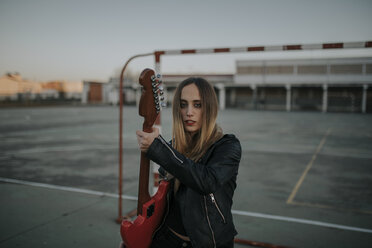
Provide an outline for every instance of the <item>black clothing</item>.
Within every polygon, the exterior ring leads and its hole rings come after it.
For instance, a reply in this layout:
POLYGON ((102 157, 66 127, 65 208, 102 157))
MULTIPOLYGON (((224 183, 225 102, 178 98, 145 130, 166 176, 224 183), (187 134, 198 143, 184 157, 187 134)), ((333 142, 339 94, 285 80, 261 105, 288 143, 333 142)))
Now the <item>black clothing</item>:
MULTIPOLYGON (((179 234, 185 236, 187 236, 187 234, 184 228, 182 220, 181 211, 180 209, 181 207, 177 201, 175 201, 174 197, 169 197, 170 201, 170 207, 168 215, 166 216, 165 225, 166 225, 179 234)), ((182 184, 181 187, 183 186, 182 184)))
POLYGON ((231 211, 233 194, 236 187, 236 181, 241 155, 241 148, 239 140, 233 135, 224 135, 221 139, 211 146, 199 161, 195 162, 189 159, 174 149, 160 136, 154 140, 147 152, 147 157, 158 164, 180 181, 186 187, 180 187, 175 197, 180 207, 182 220, 186 232, 191 241, 193 247, 198 248, 223 247, 233 247, 233 242, 234 237, 237 233, 234 226, 231 211))
POLYGON ((157 231, 153 239, 153 241, 150 247, 151 248, 192 248, 191 242, 182 240, 182 239, 177 236, 165 225, 163 225, 161 229, 157 231))

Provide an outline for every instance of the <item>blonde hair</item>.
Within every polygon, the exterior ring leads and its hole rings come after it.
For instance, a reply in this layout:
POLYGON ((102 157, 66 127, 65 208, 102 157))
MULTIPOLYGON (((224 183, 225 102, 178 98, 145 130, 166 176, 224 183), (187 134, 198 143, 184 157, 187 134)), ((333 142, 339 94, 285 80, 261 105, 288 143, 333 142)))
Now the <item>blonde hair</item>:
POLYGON ((173 147, 181 153, 193 160, 196 161, 201 158, 212 144, 222 137, 222 130, 218 127, 216 123, 218 112, 218 103, 216 94, 212 86, 205 79, 196 77, 191 77, 180 83, 175 92, 172 109, 173 111, 173 128, 172 135, 173 147), (202 116, 202 122, 201 127, 196 134, 192 136, 191 134, 185 131, 184 124, 181 113, 181 95, 184 87, 191 84, 195 84, 197 86, 201 100, 202 116))

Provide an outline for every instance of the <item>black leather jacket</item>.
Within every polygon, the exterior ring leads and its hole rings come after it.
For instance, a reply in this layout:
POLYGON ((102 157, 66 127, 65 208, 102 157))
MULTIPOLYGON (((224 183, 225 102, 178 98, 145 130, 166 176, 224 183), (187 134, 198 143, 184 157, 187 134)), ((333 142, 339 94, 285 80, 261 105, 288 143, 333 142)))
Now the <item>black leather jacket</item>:
POLYGON ((227 134, 210 147, 201 159, 197 162, 192 161, 174 149, 160 136, 154 140, 147 152, 147 157, 158 164, 181 181, 187 187, 181 187, 176 195, 176 199, 181 207, 181 214, 184 227, 191 240, 193 248, 203 248, 220 247, 231 241, 237 233, 234 226, 231 211, 233 194, 236 187, 236 182, 241 155, 241 148, 239 140, 233 135, 227 134))

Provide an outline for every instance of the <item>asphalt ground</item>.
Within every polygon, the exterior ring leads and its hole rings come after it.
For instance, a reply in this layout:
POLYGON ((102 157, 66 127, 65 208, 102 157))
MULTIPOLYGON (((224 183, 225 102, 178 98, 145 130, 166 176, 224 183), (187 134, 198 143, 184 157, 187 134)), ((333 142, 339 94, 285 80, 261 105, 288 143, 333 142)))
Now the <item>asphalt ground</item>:
MULTIPOLYGON (((293 247, 370 247, 372 242, 372 115, 335 113, 254 111, 228 109, 220 112, 218 122, 226 133, 233 133, 240 139, 243 151, 238 178, 238 187, 234 195, 233 215, 240 239, 293 247)), ((0 247, 118 247, 120 240, 119 225, 114 222, 118 215, 118 113, 118 107, 106 106, 78 107, 2 108, 0 115, 0 247)), ((125 106, 124 111, 124 157, 123 214, 135 209, 138 183, 139 155, 135 133, 142 125, 142 118, 138 116, 136 107, 125 106)), ((165 109, 162 113, 162 132, 164 137, 171 138, 171 109, 165 109)), ((235 247, 248 247, 237 243, 235 247)))

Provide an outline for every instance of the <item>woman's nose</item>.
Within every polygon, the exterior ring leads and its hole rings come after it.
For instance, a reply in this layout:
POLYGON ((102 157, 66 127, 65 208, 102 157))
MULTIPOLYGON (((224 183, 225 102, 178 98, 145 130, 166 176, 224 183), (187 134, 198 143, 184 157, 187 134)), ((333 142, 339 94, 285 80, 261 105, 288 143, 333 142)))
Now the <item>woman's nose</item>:
POLYGON ((192 116, 192 110, 193 112, 192 107, 188 107, 187 110, 186 114, 188 115, 186 116, 192 116))

